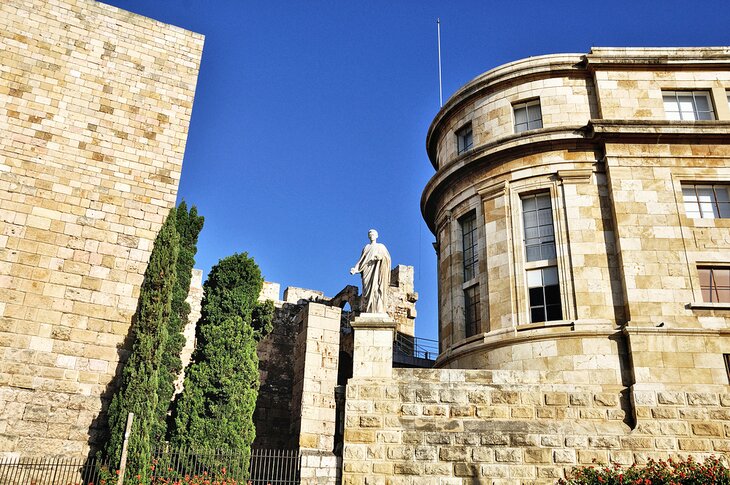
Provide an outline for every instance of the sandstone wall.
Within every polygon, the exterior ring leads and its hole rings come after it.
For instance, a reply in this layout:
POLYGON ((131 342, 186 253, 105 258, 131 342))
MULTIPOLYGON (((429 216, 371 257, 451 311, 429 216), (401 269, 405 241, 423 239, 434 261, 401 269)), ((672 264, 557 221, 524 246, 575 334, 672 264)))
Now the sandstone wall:
POLYGON ((649 458, 686 457, 690 455, 700 460, 712 454, 730 457, 730 397, 725 386, 706 386, 673 391, 645 389, 623 394, 620 386, 580 385, 566 384, 550 372, 393 369, 393 379, 373 378, 350 379, 347 389, 345 444, 343 462, 344 484, 386 483, 399 484, 460 484, 483 483, 506 484, 552 484, 573 466, 592 462, 643 463, 649 458))
POLYGON ((0 6, 0 248, 0 452, 21 452, 25 454, 83 454, 94 439, 98 416, 124 353, 130 324, 153 241, 162 222, 175 201, 203 42, 202 36, 90 0, 4 0, 0 6))

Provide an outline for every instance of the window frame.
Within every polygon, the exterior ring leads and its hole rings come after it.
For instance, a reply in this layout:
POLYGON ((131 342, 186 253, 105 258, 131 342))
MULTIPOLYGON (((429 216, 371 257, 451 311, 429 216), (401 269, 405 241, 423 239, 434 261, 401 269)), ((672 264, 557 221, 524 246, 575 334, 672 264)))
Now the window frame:
POLYGON ((513 124, 515 134, 516 133, 520 133, 531 130, 543 128, 543 119, 540 98, 531 99, 520 101, 512 104, 513 124), (540 116, 532 121, 530 118, 530 107, 534 107, 537 106, 540 116), (523 109, 525 110, 525 122, 518 123, 517 116, 518 111, 523 109), (524 124, 524 128, 520 127, 524 124))
POLYGON ((690 219, 704 219, 708 220, 721 219, 730 219, 730 183, 707 181, 681 181, 680 185, 683 209, 686 217, 690 219), (710 200, 704 203, 700 198, 708 194, 699 195, 697 188, 710 189, 710 200), (724 188, 727 195, 727 201, 718 198, 718 189, 724 188), (686 191, 692 190, 694 196, 693 200, 688 201, 686 191), (687 210, 690 205, 696 206, 696 210, 687 210), (695 217, 691 214, 699 214, 695 217), (706 207, 709 203, 709 209, 706 207))
POLYGON ((527 317, 531 324, 565 320, 565 316, 563 290, 558 263, 556 224, 556 215, 553 203, 554 198, 551 190, 536 190, 518 194, 522 242, 522 258, 524 262, 524 288, 526 289, 527 317), (541 227, 547 227, 546 223, 540 225, 540 210, 548 213, 550 217, 551 237, 545 243, 552 244, 553 249, 546 254, 543 253, 543 243, 540 239, 539 232, 541 227), (540 250, 540 259, 530 258, 528 239, 536 239, 528 236, 528 229, 538 227, 538 238, 540 250), (536 219, 538 225, 531 227, 527 225, 528 219, 526 214, 530 212, 537 212, 536 219), (548 270, 554 274, 554 283, 545 285, 545 274, 548 270), (540 285, 531 285, 530 278, 539 271, 540 275, 540 285), (525 201, 534 199, 536 210, 526 210, 525 201), (548 318, 550 306, 554 310, 557 306, 558 318, 548 318), (552 299, 548 303, 548 291, 552 292, 557 287, 557 299, 552 299), (537 320, 533 318, 540 307, 545 320, 537 320), (539 199, 545 197, 550 206, 540 208, 539 199), (542 304, 536 304, 535 298, 538 294, 535 290, 541 288, 540 295, 542 299, 542 304))
POLYGON ((712 91, 709 89, 689 89, 685 90, 679 89, 673 90, 661 90, 662 102, 665 114, 667 120, 672 121, 712 121, 717 120, 717 113, 713 101, 712 91), (686 118, 682 115, 686 115, 690 112, 682 110, 682 106, 679 97, 681 95, 691 95, 692 99, 692 110, 693 118, 686 118), (699 110, 696 100, 699 96, 704 97, 707 101, 708 110, 699 110), (667 110, 667 97, 673 97, 676 105, 676 110, 667 110), (700 113, 709 113, 710 118, 701 118, 700 113), (673 117, 670 113, 676 113, 677 117, 673 117))
POLYGON ((702 264, 697 264, 698 279, 702 302, 706 304, 717 304, 726 305, 730 304, 730 266, 702 264), (717 278, 714 272, 719 272, 726 273, 726 278, 721 279, 722 283, 719 288, 722 293, 718 292, 717 278), (702 284, 703 277, 702 271, 709 271, 709 286, 702 284), (709 300, 705 298, 706 290, 709 295, 709 300), (719 294, 725 295, 724 300, 719 294), (717 299, 713 299, 713 294, 715 294, 717 299))
POLYGON ((472 123, 468 122, 455 131, 456 140, 457 144, 457 156, 467 152, 473 148, 473 132, 472 123))
POLYGON ((452 234, 453 240, 452 251, 462 256, 453 262, 452 271, 459 275, 457 281, 461 283, 453 289, 456 293, 457 298, 461 300, 461 315, 455 319, 460 320, 460 329, 457 334, 467 338, 488 331, 482 327, 489 324, 485 314, 486 307, 482 304, 485 300, 482 290, 484 286, 480 284, 484 275, 480 274, 479 265, 481 258, 480 251, 483 251, 483 222, 479 200, 475 198, 465 202, 455 209, 453 215, 452 234), (473 249, 471 260, 467 262, 465 242, 469 243, 469 248, 473 249), (469 309, 471 305, 474 319, 470 320, 469 309), (465 228, 469 235, 467 240, 465 236, 465 228), (468 295, 469 291, 476 294, 468 295), (470 270, 465 266, 469 264, 470 270), (467 279, 467 275, 472 277, 467 279))
POLYGON ((462 276, 465 283, 470 281, 478 277, 478 265, 479 261, 478 246, 479 240, 477 219, 475 209, 461 216, 458 220, 461 237, 462 267, 462 276), (468 223, 471 227, 466 227, 468 223), (466 254, 471 254, 468 258, 466 254))

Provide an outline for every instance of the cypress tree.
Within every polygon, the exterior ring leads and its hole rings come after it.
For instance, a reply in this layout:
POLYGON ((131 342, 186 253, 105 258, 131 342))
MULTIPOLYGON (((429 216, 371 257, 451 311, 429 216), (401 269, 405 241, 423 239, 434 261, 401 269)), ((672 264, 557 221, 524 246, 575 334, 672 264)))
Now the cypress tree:
POLYGON ((170 318, 172 295, 176 280, 175 269, 177 261, 179 238, 175 226, 176 218, 175 209, 172 209, 156 238, 140 291, 139 303, 132 325, 134 340, 131 353, 122 371, 120 387, 114 395, 108 411, 108 420, 110 436, 105 448, 106 457, 113 463, 119 463, 128 412, 133 412, 135 416, 131 434, 129 438, 127 468, 135 475, 139 474, 144 481, 148 478, 151 464, 151 444, 156 437, 159 374, 163 371, 163 357, 167 335, 167 322, 170 318))
POLYGON ((258 359, 256 352, 257 341, 270 329, 273 310, 271 302, 263 304, 257 302, 263 281, 260 271, 254 260, 244 253, 225 258, 212 268, 204 285, 204 294, 197 332, 197 346, 190 365, 187 369, 183 391, 176 405, 172 435, 172 441, 176 444, 197 449, 213 448, 241 452, 247 460, 256 431, 252 419, 259 387, 258 359))
POLYGON ((179 250, 176 267, 176 282, 174 287, 171 305, 172 311, 167 323, 167 339, 162 364, 163 370, 159 373, 157 422, 154 437, 155 441, 160 442, 164 440, 167 428, 167 414, 174 391, 174 383, 183 367, 180 356, 185 343, 183 332, 190 312, 190 305, 185 301, 188 295, 193 267, 195 263, 194 257, 197 251, 197 241, 205 219, 198 215, 196 207, 192 206, 188 212, 187 204, 183 200, 177 207, 175 215, 175 224, 179 239, 179 250))

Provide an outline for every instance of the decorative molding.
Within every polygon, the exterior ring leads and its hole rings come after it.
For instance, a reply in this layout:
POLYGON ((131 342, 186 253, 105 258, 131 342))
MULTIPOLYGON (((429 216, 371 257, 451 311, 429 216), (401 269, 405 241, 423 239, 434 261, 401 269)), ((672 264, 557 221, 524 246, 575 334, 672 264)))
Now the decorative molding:
POLYGON ((574 169, 570 170, 560 170, 556 172, 558 178, 562 183, 581 184, 586 184, 591 182, 593 171, 592 169, 574 169))

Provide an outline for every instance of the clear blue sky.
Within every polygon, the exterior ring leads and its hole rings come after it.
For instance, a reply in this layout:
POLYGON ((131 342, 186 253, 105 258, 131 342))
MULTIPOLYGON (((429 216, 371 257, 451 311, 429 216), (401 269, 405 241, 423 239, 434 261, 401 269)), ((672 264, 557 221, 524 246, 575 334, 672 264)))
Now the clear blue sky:
POLYGON ((105 0, 109 4, 204 34, 206 39, 178 197, 197 207, 206 220, 199 242, 196 266, 206 271, 222 257, 245 250, 256 259, 266 279, 283 285, 319 289, 332 296, 347 284, 360 284, 359 277, 348 274, 367 239, 367 229, 377 228, 395 263, 416 266, 416 289, 419 293, 417 335, 436 339, 437 315, 435 254, 431 245, 434 238, 421 219, 419 204, 421 190, 434 172, 425 154, 425 135, 438 109, 436 18, 441 17, 444 98, 484 71, 513 60, 547 53, 587 53, 591 46, 697 46, 730 44, 730 2, 724 1, 507 2, 427 0, 395 1, 105 0))

